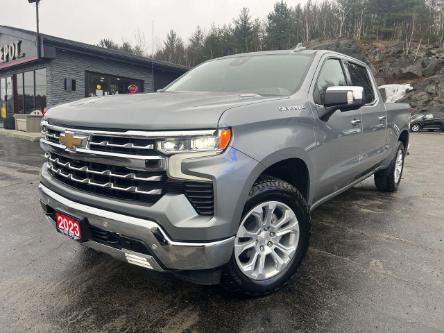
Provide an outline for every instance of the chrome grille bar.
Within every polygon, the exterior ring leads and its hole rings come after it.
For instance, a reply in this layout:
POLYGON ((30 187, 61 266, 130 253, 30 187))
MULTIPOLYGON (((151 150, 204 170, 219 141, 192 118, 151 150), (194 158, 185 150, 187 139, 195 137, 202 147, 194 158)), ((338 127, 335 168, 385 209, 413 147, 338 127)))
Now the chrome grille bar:
POLYGON ((49 165, 50 170, 54 173, 70 180, 74 182, 105 188, 127 192, 144 194, 149 195, 162 195, 162 189, 155 189, 147 191, 143 190, 140 190, 137 186, 121 187, 111 182, 101 183, 94 181, 89 178, 78 178, 73 175, 69 173, 65 173, 62 169, 57 168, 53 165, 49 165))
POLYGON ((57 140, 60 139, 60 135, 58 135, 54 133, 55 134, 47 132, 44 134, 46 137, 52 138, 57 140))
MULTIPOLYGON (((87 149, 80 148, 76 148, 74 152, 85 154, 94 155, 100 157, 109 157, 124 158, 132 160, 165 160, 165 158, 159 155, 146 155, 148 156, 140 155, 135 155, 122 153, 118 153, 102 151, 87 149)), ((62 144, 52 142, 43 138, 39 140, 42 143, 52 147, 65 150, 66 146, 62 144)), ((163 166, 165 164, 160 164, 163 166)))
POLYGON ((165 164, 163 160, 165 159, 155 148, 155 141, 153 138, 140 135, 128 135, 124 133, 116 132, 94 131, 63 128, 64 127, 50 125, 46 121, 42 121, 42 139, 40 140, 43 145, 65 150, 75 151, 78 153, 94 155, 100 157, 108 157, 125 158, 133 160, 159 160, 159 168, 164 168, 165 164), (63 133, 70 132, 76 136, 84 138, 83 143, 78 147, 67 149, 64 143, 60 141, 63 133))
POLYGON ((87 166, 77 167, 73 165, 69 161, 65 162, 60 161, 59 157, 52 157, 48 153, 47 157, 50 162, 67 168, 74 171, 86 172, 87 173, 118 178, 131 180, 150 181, 161 181, 163 176, 152 176, 144 177, 138 176, 134 173, 122 174, 115 173, 110 170, 95 170, 87 166))
POLYGON ((111 143, 108 141, 94 142, 93 141, 89 142, 89 146, 90 145, 106 147, 122 148, 133 149, 146 149, 144 150, 150 149, 154 149, 154 145, 153 144, 149 144, 144 146, 135 145, 134 143, 130 143, 120 144, 111 143))

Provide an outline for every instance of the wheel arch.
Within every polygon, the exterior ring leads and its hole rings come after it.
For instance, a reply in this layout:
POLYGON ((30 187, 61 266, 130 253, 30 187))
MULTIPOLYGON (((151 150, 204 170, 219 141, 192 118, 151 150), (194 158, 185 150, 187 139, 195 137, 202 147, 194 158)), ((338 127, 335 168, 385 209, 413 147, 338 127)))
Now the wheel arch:
POLYGON ((401 141, 404 145, 405 149, 407 149, 409 144, 409 134, 408 130, 403 130, 399 136, 399 141, 401 141))
POLYGON ((303 153, 297 149, 287 149, 273 153, 262 161, 261 164, 265 167, 261 174, 255 179, 255 183, 261 176, 270 176, 278 178, 287 182, 296 187, 308 203, 309 202, 311 193, 311 187, 312 183, 310 170, 312 170, 311 165, 305 151, 303 153))

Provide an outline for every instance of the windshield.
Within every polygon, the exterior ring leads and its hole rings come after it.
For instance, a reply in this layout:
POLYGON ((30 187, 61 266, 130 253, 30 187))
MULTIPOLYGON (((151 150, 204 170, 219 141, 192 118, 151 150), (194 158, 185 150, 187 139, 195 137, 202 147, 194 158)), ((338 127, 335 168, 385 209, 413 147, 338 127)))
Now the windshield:
POLYGON ((289 54, 277 55, 258 55, 223 58, 205 63, 199 66, 185 74, 166 88, 166 91, 172 92, 177 91, 199 91, 222 92, 249 93, 257 94, 261 95, 286 96, 290 95, 298 90, 312 59, 312 56, 289 54))

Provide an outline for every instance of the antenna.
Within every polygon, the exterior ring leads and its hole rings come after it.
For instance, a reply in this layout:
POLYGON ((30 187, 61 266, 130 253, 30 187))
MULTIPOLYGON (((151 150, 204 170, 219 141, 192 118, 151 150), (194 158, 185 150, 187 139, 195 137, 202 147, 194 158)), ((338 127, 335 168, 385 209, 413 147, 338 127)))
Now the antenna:
POLYGON ((297 44, 297 46, 291 51, 296 52, 301 51, 306 49, 303 45, 303 43, 301 42, 297 44))

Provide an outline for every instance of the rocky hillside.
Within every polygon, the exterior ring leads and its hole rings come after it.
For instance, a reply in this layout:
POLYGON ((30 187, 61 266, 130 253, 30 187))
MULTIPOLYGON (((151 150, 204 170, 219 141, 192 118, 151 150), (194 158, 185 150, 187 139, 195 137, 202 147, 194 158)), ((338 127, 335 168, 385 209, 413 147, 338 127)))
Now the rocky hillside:
POLYGON ((405 44, 394 42, 360 42, 352 40, 339 40, 319 43, 312 43, 307 47, 318 49, 328 49, 347 54, 371 64, 375 76, 379 85, 395 83, 408 83, 413 85, 414 89, 401 101, 409 103, 419 112, 444 110, 444 47, 440 48, 415 44, 411 45, 409 51, 406 51, 405 44))

